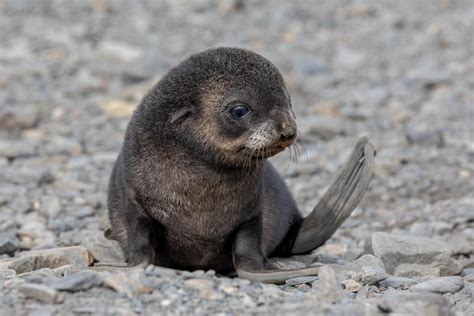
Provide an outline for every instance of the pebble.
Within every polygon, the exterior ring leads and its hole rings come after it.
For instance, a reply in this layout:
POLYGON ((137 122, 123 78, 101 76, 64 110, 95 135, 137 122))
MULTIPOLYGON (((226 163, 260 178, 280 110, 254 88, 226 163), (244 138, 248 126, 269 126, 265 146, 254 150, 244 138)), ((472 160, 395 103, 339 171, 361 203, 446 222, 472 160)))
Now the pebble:
POLYGON ((26 158, 32 157, 36 155, 37 151, 36 147, 38 146, 35 143, 26 141, 11 141, 3 139, 0 139, 0 157, 5 157, 9 159, 26 158))
POLYGON ((406 136, 407 140, 410 144, 414 144, 418 145, 427 146, 443 147, 445 143, 445 138, 443 132, 438 130, 438 131, 427 130, 416 128, 408 129, 406 136))
POLYGON ((108 239, 103 236, 104 235, 100 233, 93 236, 89 236, 84 239, 81 244, 84 248, 88 250, 96 261, 101 262, 125 262, 125 258, 118 242, 117 241, 108 239))
POLYGON ((354 293, 358 292, 363 286, 362 284, 352 279, 348 279, 341 282, 341 283, 344 287, 344 289, 354 293))
POLYGON ((320 288, 321 293, 320 294, 323 301, 327 301, 333 303, 340 302, 348 298, 344 292, 339 281, 335 271, 331 268, 327 266, 322 266, 319 271, 319 280, 318 284, 320 288))
POLYGON ((380 281, 385 280, 388 276, 388 275, 383 268, 371 266, 361 267, 360 277, 363 284, 369 285, 373 285, 380 281))
POLYGON ((0 108, 0 129, 9 130, 19 129, 23 130, 35 127, 38 122, 39 118, 39 109, 34 106, 22 105, 22 107, 12 107, 14 108, 4 107, 0 108))
POLYGON ((21 254, 21 257, 7 263, 8 268, 15 270, 17 274, 21 273, 28 272, 44 268, 56 268, 65 265, 72 264, 79 267, 87 267, 91 265, 93 261, 93 259, 89 252, 83 247, 79 246, 75 246, 71 247, 57 248, 52 249, 32 251, 21 254))
POLYGON ((17 239, 5 233, 0 233, 0 255, 3 254, 12 255, 17 251, 19 247, 19 243, 17 239))
POLYGON ((19 292, 30 298, 33 298, 45 303, 53 303, 57 296, 57 291, 54 289, 44 285, 28 283, 23 283, 18 289, 19 292))
POLYGON ((145 271, 147 275, 155 276, 159 276, 163 277, 172 278, 176 277, 182 271, 173 269, 167 268, 151 265, 148 265, 145 271))
POLYGON ((360 272, 362 268, 367 266, 378 267, 384 269, 385 269, 383 262, 378 258, 374 256, 369 254, 366 254, 355 260, 349 263, 344 266, 346 269, 358 272, 360 272))
POLYGON ((9 269, 0 269, 0 280, 3 280, 12 278, 16 276, 16 274, 15 270, 9 269))
POLYGON ((356 299, 367 299, 374 298, 379 291, 377 287, 372 285, 364 285, 363 288, 358 291, 356 295, 356 299))
POLYGON ((444 315, 452 315, 449 302, 442 296, 438 294, 428 293, 417 293, 395 292, 385 294, 378 302, 377 305, 380 311, 384 313, 398 315, 416 315, 421 316, 444 315))
POLYGON ((395 288, 399 288, 406 289, 413 285, 418 283, 417 281, 409 278, 393 276, 389 276, 385 279, 379 282, 380 286, 388 288, 388 287, 395 288))
POLYGON ((411 287, 411 291, 418 292, 430 292, 443 294, 446 293, 455 293, 461 290, 464 286, 462 277, 458 276, 448 276, 444 277, 437 278, 416 284, 411 287))
POLYGON ((452 248, 448 245, 439 241, 426 238, 406 235, 399 235, 380 232, 371 235, 365 246, 365 252, 373 255, 382 260, 387 272, 399 276, 434 275, 438 276, 455 275, 461 273, 462 267, 456 260, 451 258, 452 248), (398 267, 403 265, 403 273, 398 267), (410 267, 415 268, 410 271, 410 267))
POLYGON ((213 289, 215 285, 213 281, 206 279, 189 279, 184 281, 183 285, 187 288, 201 290, 209 290, 213 289))
POLYGON ((293 285, 294 286, 302 284, 310 283, 318 279, 318 276, 304 276, 302 277, 298 277, 286 280, 285 283, 289 285, 293 285))
POLYGON ((67 276, 60 280, 54 283, 53 286, 56 290, 72 292, 82 291, 87 290, 91 288, 101 286, 103 282, 102 278, 100 277, 98 273, 90 271, 82 271, 67 276))

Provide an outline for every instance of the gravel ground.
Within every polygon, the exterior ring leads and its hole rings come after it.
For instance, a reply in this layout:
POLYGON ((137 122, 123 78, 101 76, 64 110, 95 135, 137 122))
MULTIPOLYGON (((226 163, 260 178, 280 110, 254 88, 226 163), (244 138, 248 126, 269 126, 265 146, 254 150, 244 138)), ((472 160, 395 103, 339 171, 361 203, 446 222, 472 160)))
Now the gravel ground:
POLYGON ((52 1, 0 0, 0 313, 7 315, 105 314, 124 315, 136 313, 209 314, 286 314, 371 315, 379 313, 403 313, 423 315, 474 315, 474 88, 473 63, 474 5, 472 1, 324 1, 310 3, 306 1, 52 1), (104 239, 100 233, 107 227, 106 188, 111 168, 119 150, 130 115, 144 93, 170 68, 188 54, 219 45, 239 46, 255 50, 273 61, 283 72, 294 102, 303 150, 295 162, 285 153, 273 158, 305 214, 316 204, 360 134, 367 134, 377 148, 375 174, 365 199, 328 243, 310 255, 273 260, 283 268, 323 264, 319 276, 288 281, 284 286, 267 285, 215 275, 215 271, 175 271, 151 266, 126 270, 98 267, 97 262, 121 259, 116 243, 104 239))

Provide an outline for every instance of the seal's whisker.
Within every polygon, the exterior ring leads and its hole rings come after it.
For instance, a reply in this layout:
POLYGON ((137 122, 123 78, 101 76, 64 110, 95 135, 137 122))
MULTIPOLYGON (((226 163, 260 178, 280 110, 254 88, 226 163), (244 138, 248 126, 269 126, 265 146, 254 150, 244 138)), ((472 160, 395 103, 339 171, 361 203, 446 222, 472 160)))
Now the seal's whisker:
POLYGON ((306 148, 304 144, 300 139, 300 135, 298 131, 297 133, 297 137, 294 143, 295 146, 298 151, 302 157, 302 160, 305 161, 306 161, 307 157, 307 153, 306 148), (300 150, 301 148, 301 152, 300 150))
POLYGON ((294 151, 295 155, 295 163, 299 164, 298 163, 300 162, 299 157, 300 159, 300 152, 298 147, 297 144, 292 144, 292 146, 291 146, 294 151))

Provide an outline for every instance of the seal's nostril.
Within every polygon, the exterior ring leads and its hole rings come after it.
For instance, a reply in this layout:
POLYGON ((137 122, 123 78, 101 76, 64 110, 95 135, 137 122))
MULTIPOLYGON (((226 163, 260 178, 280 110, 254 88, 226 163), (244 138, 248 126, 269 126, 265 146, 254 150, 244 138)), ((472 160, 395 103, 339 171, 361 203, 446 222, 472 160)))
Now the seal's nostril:
POLYGON ((296 133, 295 133, 291 131, 292 132, 282 132, 280 137, 280 141, 288 141, 292 140, 296 137, 296 133))

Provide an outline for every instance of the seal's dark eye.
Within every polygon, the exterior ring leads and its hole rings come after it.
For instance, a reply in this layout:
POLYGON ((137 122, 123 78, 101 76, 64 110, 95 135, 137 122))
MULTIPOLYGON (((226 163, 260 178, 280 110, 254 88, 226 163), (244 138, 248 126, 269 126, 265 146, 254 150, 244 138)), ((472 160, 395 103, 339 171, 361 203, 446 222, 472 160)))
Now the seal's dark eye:
POLYGON ((230 109, 229 114, 232 119, 236 120, 240 120, 250 112, 250 110, 246 105, 242 104, 239 104, 230 109))

